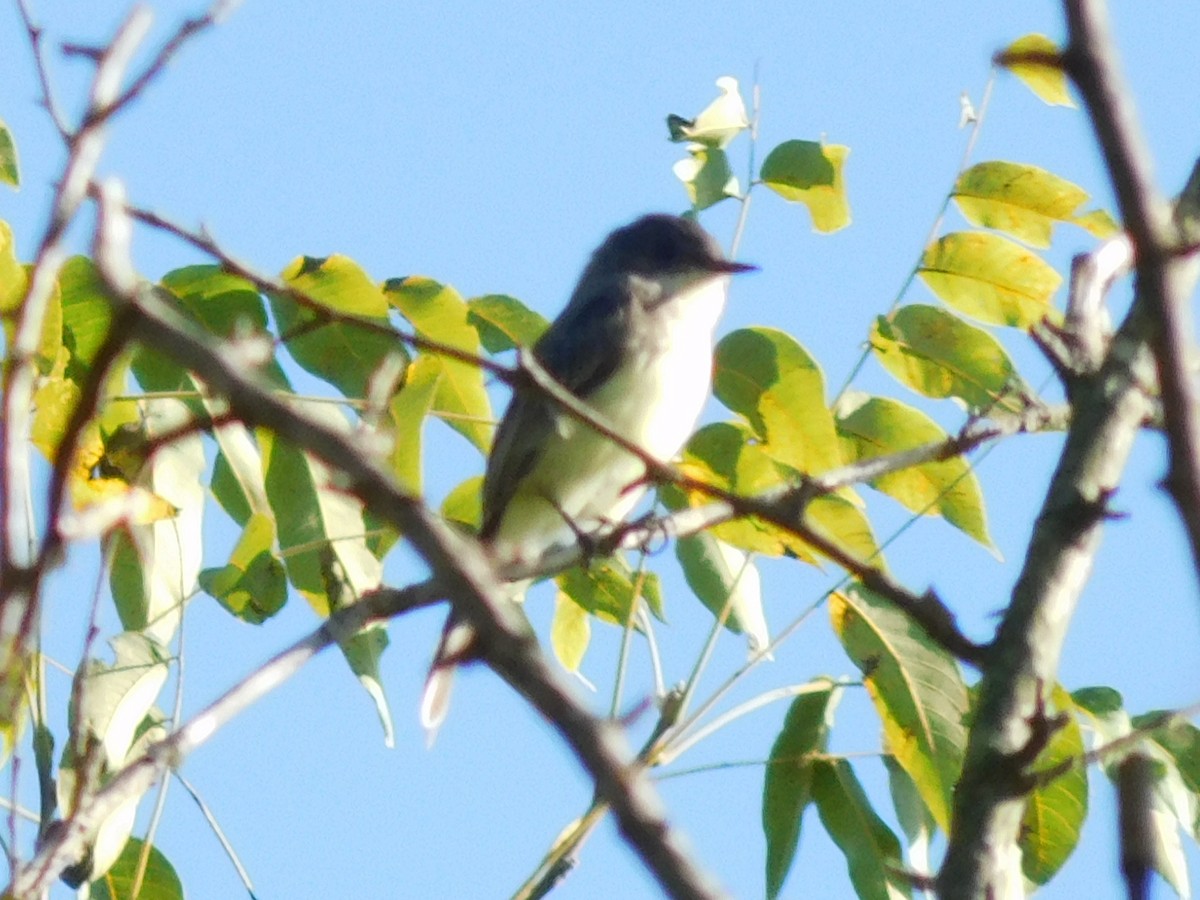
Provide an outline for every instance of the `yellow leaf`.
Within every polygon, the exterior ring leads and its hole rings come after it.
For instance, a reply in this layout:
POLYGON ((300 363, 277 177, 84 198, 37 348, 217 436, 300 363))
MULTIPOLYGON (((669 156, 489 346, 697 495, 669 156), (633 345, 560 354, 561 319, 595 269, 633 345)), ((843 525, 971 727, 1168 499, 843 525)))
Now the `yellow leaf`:
POLYGON ((1020 37, 999 54, 1003 65, 1023 82, 1040 98, 1048 104, 1072 107, 1076 106, 1068 92, 1066 75, 1061 64, 1028 60, 1018 61, 1021 56, 1042 55, 1047 57, 1058 56, 1061 52, 1051 39, 1041 34, 1034 33, 1020 37))
POLYGON ((816 231, 826 233, 836 231, 850 224, 851 216, 843 176, 844 165, 850 151, 848 147, 840 145, 827 145, 814 141, 789 140, 776 147, 763 162, 760 174, 761 181, 788 201, 804 203, 808 208, 816 231))
POLYGON ((551 631, 551 643, 556 657, 567 671, 577 672, 585 654, 590 640, 590 626, 588 613, 565 593, 560 590, 556 596, 555 608, 551 631))

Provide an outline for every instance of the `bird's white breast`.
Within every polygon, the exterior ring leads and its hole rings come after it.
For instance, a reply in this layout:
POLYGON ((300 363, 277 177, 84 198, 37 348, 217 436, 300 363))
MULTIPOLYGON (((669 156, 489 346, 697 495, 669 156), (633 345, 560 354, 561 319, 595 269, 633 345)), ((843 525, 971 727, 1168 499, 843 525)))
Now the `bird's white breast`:
MULTIPOLYGON (((713 333, 726 298, 728 278, 720 275, 689 286, 648 312, 654 320, 645 324, 649 338, 628 354, 609 379, 585 398, 589 406, 619 434, 665 463, 678 453, 694 429, 711 389, 713 333)), ((506 510, 494 542, 499 555, 531 560, 553 545, 574 540, 574 529, 586 533, 623 520, 645 493, 643 461, 566 413, 559 413, 557 428, 506 510)))

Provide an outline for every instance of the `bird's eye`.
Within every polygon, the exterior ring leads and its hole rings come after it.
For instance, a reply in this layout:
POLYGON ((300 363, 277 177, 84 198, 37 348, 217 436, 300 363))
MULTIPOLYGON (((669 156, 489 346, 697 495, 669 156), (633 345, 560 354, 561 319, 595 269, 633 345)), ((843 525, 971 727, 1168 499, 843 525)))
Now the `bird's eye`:
POLYGON ((653 251, 654 256, 658 262, 667 264, 677 262, 680 256, 680 249, 677 243, 673 241, 664 239, 659 239, 655 244, 653 251))

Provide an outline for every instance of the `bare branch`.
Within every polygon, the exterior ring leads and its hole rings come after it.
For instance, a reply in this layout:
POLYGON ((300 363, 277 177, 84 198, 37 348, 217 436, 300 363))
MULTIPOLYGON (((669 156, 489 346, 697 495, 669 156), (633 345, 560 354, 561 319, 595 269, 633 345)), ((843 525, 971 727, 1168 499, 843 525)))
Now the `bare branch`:
POLYGON ((172 36, 166 41, 154 58, 134 80, 129 87, 104 108, 95 112, 101 118, 106 119, 135 101, 161 73, 183 47, 193 38, 224 20, 241 0, 216 0, 204 14, 183 21, 172 36))
POLYGON ((42 103, 59 135, 66 142, 69 138, 69 129, 57 105, 51 85, 43 47, 44 31, 34 22, 27 0, 17 0, 17 5, 28 39, 42 95, 42 103))

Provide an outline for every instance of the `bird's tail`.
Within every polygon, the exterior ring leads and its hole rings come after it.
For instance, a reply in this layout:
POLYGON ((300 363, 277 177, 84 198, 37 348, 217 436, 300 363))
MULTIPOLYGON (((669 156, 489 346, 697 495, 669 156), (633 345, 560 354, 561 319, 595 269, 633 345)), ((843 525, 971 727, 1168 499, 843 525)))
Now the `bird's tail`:
POLYGON ((431 748, 448 712, 454 677, 458 665, 467 659, 476 634, 470 625, 451 612, 447 618, 441 637, 427 676, 420 703, 419 714, 421 725, 425 729, 427 746, 431 748))
MULTIPOLYGON (((426 745, 431 748, 448 713, 455 672, 459 666, 475 658, 474 645, 476 638, 474 629, 452 611, 448 616, 426 678, 419 709, 419 720, 426 733, 426 745)), ((530 581, 517 581, 509 583, 506 597, 513 602, 522 603, 530 581)))

